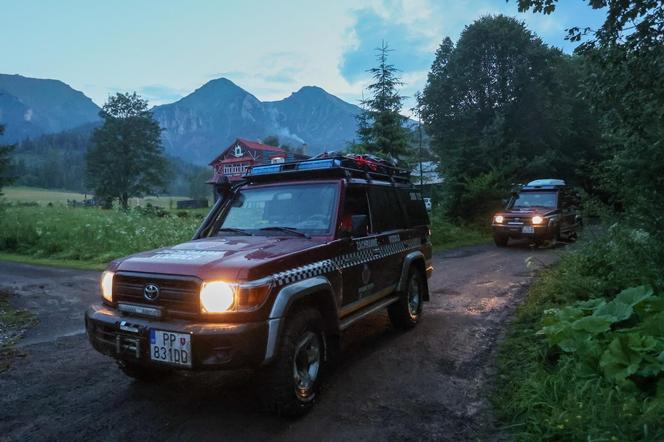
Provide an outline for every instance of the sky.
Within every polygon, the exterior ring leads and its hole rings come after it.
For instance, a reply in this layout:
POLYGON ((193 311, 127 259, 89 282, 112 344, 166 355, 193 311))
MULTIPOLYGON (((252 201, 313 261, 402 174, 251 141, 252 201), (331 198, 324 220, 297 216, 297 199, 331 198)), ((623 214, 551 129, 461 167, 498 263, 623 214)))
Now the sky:
POLYGON ((115 92, 137 91, 154 106, 175 101, 213 79, 225 76, 263 101, 282 99, 306 85, 316 85, 356 105, 370 79, 366 71, 375 63, 375 48, 384 40, 393 49, 389 60, 400 69, 404 85, 400 93, 409 97, 404 104, 404 114, 412 106, 414 93, 423 88, 436 49, 445 36, 457 40, 464 27, 483 15, 501 13, 521 20, 547 43, 571 54, 576 44, 564 40, 565 29, 574 26, 598 28, 606 13, 589 8, 585 0, 559 0, 558 10, 552 15, 518 13, 516 0, 332 0, 325 1, 285 0, 278 1, 256 0, 231 1, 225 0, 123 0, 101 1, 79 0, 0 0, 0 73, 61 80, 90 97, 100 106, 115 92))

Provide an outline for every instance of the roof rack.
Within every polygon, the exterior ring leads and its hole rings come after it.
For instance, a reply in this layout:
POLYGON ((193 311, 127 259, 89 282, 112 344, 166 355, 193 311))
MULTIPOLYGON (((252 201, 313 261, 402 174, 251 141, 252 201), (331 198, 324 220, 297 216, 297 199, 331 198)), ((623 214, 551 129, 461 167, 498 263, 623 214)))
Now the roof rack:
POLYGON ((566 181, 559 179, 538 179, 530 182, 521 188, 522 190, 535 189, 558 189, 566 186, 566 181))
POLYGON ((354 155, 322 154, 312 159, 286 163, 255 166, 250 168, 244 178, 250 182, 276 181, 282 179, 303 179, 308 178, 331 177, 360 178, 360 179, 385 181, 410 184, 410 172, 390 164, 386 161, 369 155, 354 155))

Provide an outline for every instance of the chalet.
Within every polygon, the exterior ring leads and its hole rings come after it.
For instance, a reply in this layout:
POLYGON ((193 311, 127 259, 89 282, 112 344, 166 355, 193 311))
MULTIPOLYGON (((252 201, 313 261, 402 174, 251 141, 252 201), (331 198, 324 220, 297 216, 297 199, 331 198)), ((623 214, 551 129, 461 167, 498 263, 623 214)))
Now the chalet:
POLYGON ((230 181, 239 181, 250 166, 280 163, 307 158, 306 156, 292 153, 286 151, 282 148, 240 138, 237 138, 232 144, 222 151, 222 153, 209 163, 213 168, 214 175, 209 182, 214 183, 219 182, 222 176, 227 176, 230 181))

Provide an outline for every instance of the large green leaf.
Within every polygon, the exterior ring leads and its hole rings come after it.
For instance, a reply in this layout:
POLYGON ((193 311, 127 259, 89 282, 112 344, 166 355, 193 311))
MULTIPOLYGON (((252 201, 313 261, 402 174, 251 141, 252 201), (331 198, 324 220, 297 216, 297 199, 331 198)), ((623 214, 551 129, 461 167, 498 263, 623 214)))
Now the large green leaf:
POLYGON ((616 299, 606 304, 602 305, 597 308, 593 314, 593 316, 600 317, 611 318, 612 322, 617 322, 625 320, 629 318, 633 314, 633 309, 631 305, 621 302, 616 299))
POLYGON ((616 296, 615 300, 633 307, 652 296, 653 292, 652 288, 645 286, 634 287, 628 288, 624 290, 616 296))
POLYGON ((572 323, 572 329, 579 331, 583 331, 592 334, 598 334, 609 330, 611 325, 614 321, 613 317, 609 316, 597 316, 591 315, 579 319, 572 323))
POLYGON ((629 339, 629 335, 617 336, 612 340, 607 349, 603 354, 600 360, 600 365, 606 377, 615 381, 620 382, 624 380, 629 376, 637 372, 642 359, 641 354, 630 347, 629 339))

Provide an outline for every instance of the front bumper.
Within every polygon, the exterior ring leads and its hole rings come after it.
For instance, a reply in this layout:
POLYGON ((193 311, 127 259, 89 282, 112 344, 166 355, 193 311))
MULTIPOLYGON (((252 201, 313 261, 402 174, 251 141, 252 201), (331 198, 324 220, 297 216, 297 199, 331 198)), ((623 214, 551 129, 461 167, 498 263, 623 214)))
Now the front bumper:
POLYGON ((493 235, 498 236, 507 236, 511 238, 528 238, 532 240, 549 240, 554 238, 555 234, 555 228, 550 225, 538 225, 532 226, 501 224, 494 223, 492 226, 493 235), (524 232, 522 227, 532 227, 534 232, 524 232))
POLYGON ((87 335, 93 347, 101 353, 112 357, 145 365, 172 366, 167 363, 152 361, 150 357, 149 338, 150 329, 165 330, 178 333, 186 333, 191 335, 192 368, 176 366, 171 367, 196 370, 214 369, 250 368, 260 366, 265 359, 268 331, 267 321, 244 323, 215 323, 174 320, 162 321, 133 316, 127 316, 112 308, 102 305, 93 305, 86 311, 85 320, 87 335))

